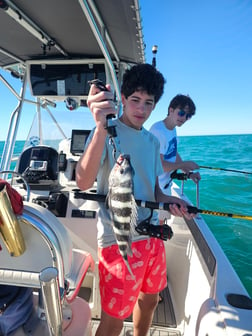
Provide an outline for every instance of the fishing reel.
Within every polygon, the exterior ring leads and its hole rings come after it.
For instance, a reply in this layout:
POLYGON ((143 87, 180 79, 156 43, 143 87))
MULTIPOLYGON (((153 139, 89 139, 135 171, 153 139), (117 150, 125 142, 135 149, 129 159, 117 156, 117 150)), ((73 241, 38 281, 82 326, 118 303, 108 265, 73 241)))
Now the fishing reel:
POLYGON ((176 169, 175 171, 172 172, 170 176, 172 180, 173 179, 182 180, 187 180, 189 178, 191 177, 189 176, 193 174, 193 172, 185 173, 178 173, 176 169))
POLYGON ((168 225, 167 224, 159 225, 154 225, 145 220, 137 225, 135 229, 140 235, 147 235, 151 237, 153 237, 161 239, 165 241, 170 240, 173 236, 173 232, 172 228, 168 225))

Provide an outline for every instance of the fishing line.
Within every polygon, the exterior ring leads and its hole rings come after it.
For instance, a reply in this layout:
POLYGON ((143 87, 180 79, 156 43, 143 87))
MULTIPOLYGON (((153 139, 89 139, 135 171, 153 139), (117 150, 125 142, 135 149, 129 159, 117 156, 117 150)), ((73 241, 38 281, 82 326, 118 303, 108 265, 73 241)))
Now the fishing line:
POLYGON ((251 174, 252 176, 252 172, 248 172, 239 170, 232 169, 220 168, 216 167, 204 166, 198 166, 201 168, 208 169, 217 170, 226 171, 240 173, 247 174, 251 174))
POLYGON ((208 215, 218 216, 227 217, 235 218, 247 220, 252 220, 252 216, 246 215, 237 214, 221 212, 213 211, 209 210, 205 210, 199 209, 195 207, 188 206, 188 209, 190 213, 200 213, 208 215), (194 209, 189 209, 192 208, 194 209))
MULTIPOLYGON (((195 214, 199 213, 209 215, 225 217, 236 218, 246 220, 252 220, 252 216, 247 215, 230 213, 207 210, 200 209, 196 207, 188 205, 187 207, 189 213, 193 213, 195 214)), ((140 200, 136 200, 136 204, 141 207, 153 209, 163 210, 170 211, 169 206, 175 203, 163 203, 147 201, 140 200)), ((106 198, 106 195, 104 195, 93 193, 88 193, 76 191, 74 197, 83 199, 96 201, 99 202, 105 202, 106 198)))

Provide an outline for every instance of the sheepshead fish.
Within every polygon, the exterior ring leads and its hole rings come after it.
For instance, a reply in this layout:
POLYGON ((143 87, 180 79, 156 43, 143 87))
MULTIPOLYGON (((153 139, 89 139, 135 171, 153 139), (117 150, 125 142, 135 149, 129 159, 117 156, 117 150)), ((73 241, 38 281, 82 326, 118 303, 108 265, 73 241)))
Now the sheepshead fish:
POLYGON ((109 176, 109 189, 106 201, 108 208, 110 209, 111 217, 113 224, 113 229, 119 250, 132 277, 135 278, 128 263, 128 255, 132 256, 131 244, 132 242, 132 234, 135 229, 137 218, 137 206, 133 194, 133 181, 134 171, 130 162, 130 156, 121 154, 117 160, 109 176))

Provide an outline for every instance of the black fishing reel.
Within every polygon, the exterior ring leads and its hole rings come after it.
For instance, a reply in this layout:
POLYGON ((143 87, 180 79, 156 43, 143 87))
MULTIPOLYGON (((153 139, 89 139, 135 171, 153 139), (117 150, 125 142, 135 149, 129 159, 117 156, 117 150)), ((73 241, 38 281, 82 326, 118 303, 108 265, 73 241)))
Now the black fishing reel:
POLYGON ((143 221, 136 226, 135 230, 141 235, 147 235, 151 237, 155 237, 161 239, 165 241, 170 240, 173 236, 173 231, 171 227, 170 226, 166 224, 160 225, 153 225, 146 221, 143 221))
POLYGON ((173 179, 182 180, 187 180, 189 178, 191 177, 189 176, 193 174, 193 172, 185 173, 178 173, 176 169, 175 171, 172 172, 170 176, 172 180, 173 179))

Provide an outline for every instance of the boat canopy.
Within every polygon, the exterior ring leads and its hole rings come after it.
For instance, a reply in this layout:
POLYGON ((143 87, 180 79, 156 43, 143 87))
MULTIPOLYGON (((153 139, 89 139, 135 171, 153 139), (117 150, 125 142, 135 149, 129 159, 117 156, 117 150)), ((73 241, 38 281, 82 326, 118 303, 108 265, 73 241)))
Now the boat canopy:
POLYGON ((52 0, 21 0, 0 0, 0 67, 11 70, 14 74, 18 71, 16 65, 23 64, 27 61, 39 59, 57 59, 110 58, 115 65, 121 62, 132 63, 141 63, 145 61, 144 47, 139 5, 138 0, 112 0, 108 1, 100 0, 74 0, 68 1, 52 0))
POLYGON ((66 138, 66 134, 55 120, 48 107, 56 107, 55 102, 64 102, 68 110, 73 110, 80 106, 86 106, 86 101, 89 89, 88 80, 97 79, 112 84, 116 96, 118 111, 121 105, 120 85, 124 71, 136 63, 145 63, 145 48, 143 39, 139 0, 42 0, 0 0, 0 67, 3 71, 0 75, 0 81, 18 98, 18 105, 12 114, 3 153, 4 161, 1 162, 1 169, 6 170, 10 168, 10 162, 16 140, 23 103, 36 104, 37 112, 32 125, 39 125, 34 132, 32 126, 28 136, 29 140, 37 136, 41 144, 46 137, 44 128, 48 134, 47 128, 42 126, 47 125, 43 120, 42 109, 54 121, 62 136, 66 138), (21 79, 21 89, 19 95, 14 89, 6 78, 5 70, 10 73, 16 78, 21 79), (26 89, 28 84, 35 101, 27 100, 26 89))

